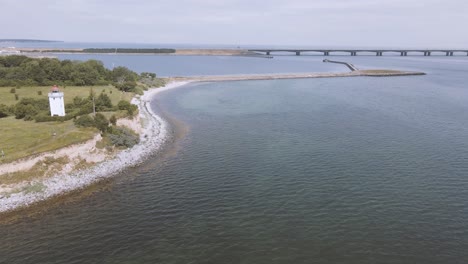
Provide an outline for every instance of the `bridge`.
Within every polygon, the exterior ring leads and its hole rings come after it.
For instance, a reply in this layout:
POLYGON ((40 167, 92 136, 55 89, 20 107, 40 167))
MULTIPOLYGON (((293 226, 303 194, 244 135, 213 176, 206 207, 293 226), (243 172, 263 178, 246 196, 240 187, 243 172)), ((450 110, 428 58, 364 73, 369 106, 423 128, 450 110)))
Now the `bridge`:
POLYGON ((312 53, 318 53, 319 55, 328 56, 334 53, 346 53, 352 56, 356 56, 360 53, 375 53, 376 56, 383 56, 384 53, 391 53, 396 54, 402 56, 408 56, 408 54, 416 54, 426 56, 430 56, 436 53, 440 55, 451 56, 455 54, 459 55, 459 54, 468 56, 468 50, 454 49, 249 49, 250 52, 263 53, 267 55, 270 55, 275 52, 276 53, 282 52, 283 53, 292 53, 298 56, 305 52, 312 53))

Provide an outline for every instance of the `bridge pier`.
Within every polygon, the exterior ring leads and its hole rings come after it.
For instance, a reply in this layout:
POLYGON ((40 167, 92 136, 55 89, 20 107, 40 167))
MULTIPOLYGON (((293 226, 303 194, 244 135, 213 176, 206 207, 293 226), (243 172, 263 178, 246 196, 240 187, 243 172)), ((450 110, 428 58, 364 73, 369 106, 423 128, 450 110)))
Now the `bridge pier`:
POLYGON ((339 49, 259 49, 257 50, 253 49, 248 51, 254 52, 260 54, 266 54, 266 56, 270 56, 273 52, 286 52, 290 54, 294 54, 299 57, 303 52, 312 52, 320 54, 321 52, 325 56, 330 56, 330 53, 339 52, 344 52, 352 56, 357 56, 357 52, 362 52, 375 53, 376 56, 383 56, 383 52, 392 53, 396 53, 397 56, 399 52, 401 56, 408 56, 408 52, 411 55, 418 55, 421 53, 425 56, 431 56, 433 52, 436 52, 436 55, 441 55, 450 56, 454 56, 466 54, 468 56, 468 49, 445 49, 441 50, 421 49, 372 49, 368 50, 352 49, 347 49, 343 50, 339 49))

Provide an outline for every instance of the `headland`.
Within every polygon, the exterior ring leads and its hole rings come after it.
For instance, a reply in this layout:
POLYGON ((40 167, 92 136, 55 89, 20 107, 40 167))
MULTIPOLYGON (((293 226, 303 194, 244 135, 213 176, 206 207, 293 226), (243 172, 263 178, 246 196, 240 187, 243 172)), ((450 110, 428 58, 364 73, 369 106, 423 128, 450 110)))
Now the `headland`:
MULTIPOLYGON (((51 198, 81 189, 117 174, 126 168, 137 165, 143 161, 152 154, 160 150, 168 136, 168 124, 163 118, 152 111, 150 105, 151 100, 159 93, 185 85, 192 82, 209 82, 255 80, 268 80, 312 78, 359 77, 357 76, 378 77, 407 76, 423 75, 426 73, 420 72, 389 70, 357 70, 349 72, 329 73, 298 73, 276 74, 254 74, 210 76, 178 77, 166 78, 167 84, 161 88, 154 88, 144 92, 143 96, 136 96, 131 102, 139 107, 139 118, 130 125, 140 132, 140 143, 129 149, 122 151, 111 157, 101 156, 97 158, 97 162, 93 167, 75 171, 62 172, 47 178, 40 178, 30 181, 8 186, 0 186, 0 213, 10 212, 51 198)), ((54 151, 43 155, 54 155, 61 151, 68 155, 89 155, 98 139, 95 138, 87 142, 70 146, 65 149, 54 151)), ((0 170, 11 172, 11 168, 20 167, 25 164, 34 164, 37 160, 22 160, 0 166, 0 170)))

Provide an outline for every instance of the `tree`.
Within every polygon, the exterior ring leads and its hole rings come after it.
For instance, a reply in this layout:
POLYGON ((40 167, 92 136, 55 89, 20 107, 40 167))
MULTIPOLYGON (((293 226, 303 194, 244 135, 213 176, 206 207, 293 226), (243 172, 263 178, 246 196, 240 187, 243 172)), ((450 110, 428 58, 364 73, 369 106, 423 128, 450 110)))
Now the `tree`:
POLYGON ((120 66, 115 68, 111 71, 112 81, 117 83, 132 82, 136 82, 138 78, 138 75, 134 72, 125 67, 120 66))
POLYGON ((102 133, 106 133, 108 130, 109 126, 109 122, 106 117, 103 114, 99 113, 98 112, 94 118, 94 122, 97 129, 98 128, 102 133))
POLYGON ((116 88, 122 91, 129 92, 134 92, 137 85, 137 83, 133 81, 126 81, 122 83, 116 83, 114 84, 116 88))
POLYGON ((103 111, 109 109, 113 107, 111 100, 107 94, 101 93, 95 101, 96 110, 99 111, 103 111))
POLYGON ((125 67, 120 67, 113 68, 111 75, 115 87, 122 91, 131 92, 129 91, 134 91, 136 87, 136 82, 138 79, 138 75, 134 72, 125 67))
POLYGON ((73 84, 77 85, 78 86, 91 85, 95 85, 99 79, 99 74, 92 66, 85 64, 78 64, 73 68, 75 68, 70 77, 71 77, 73 84))

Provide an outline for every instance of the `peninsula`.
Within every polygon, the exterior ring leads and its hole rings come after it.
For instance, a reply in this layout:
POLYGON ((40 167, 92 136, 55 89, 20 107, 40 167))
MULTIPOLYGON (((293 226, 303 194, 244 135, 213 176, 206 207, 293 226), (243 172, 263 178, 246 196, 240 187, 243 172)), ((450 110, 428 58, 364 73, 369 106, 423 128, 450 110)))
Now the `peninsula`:
MULTIPOLYGON (((298 73, 276 74, 255 74, 181 77, 171 77, 155 82, 154 75, 147 73, 140 74, 140 81, 151 79, 150 87, 156 87, 156 83, 167 83, 162 87, 132 93, 131 104, 139 110, 136 116, 127 113, 131 108, 125 103, 119 102, 119 109, 127 109, 122 114, 131 117, 118 119, 114 128, 108 122, 102 131, 92 128, 80 128, 74 131, 83 136, 81 140, 69 141, 62 146, 56 144, 55 148, 29 155, 24 154, 12 160, 3 158, 3 162, 0 166, 0 213, 10 212, 87 186, 117 174, 129 166, 135 166, 160 149, 169 135, 168 124, 164 119, 153 112, 149 104, 154 96, 161 92, 188 84, 192 82, 206 82, 308 78, 360 77, 383 77, 425 75, 421 72, 390 70, 360 70, 353 65, 349 64, 353 70, 348 72, 330 73, 298 73), (140 138, 128 148, 109 152, 106 146, 106 141, 101 135, 111 138, 113 133, 118 130, 120 125, 130 128, 140 138)), ((122 94, 127 87, 118 83, 123 73, 138 78, 135 74, 124 69, 115 69, 108 74, 117 76, 113 85, 98 88, 103 98, 110 97, 109 103, 117 102, 114 96, 122 94)), ((84 116, 91 115, 87 106, 90 97, 70 100, 70 107, 76 104, 77 113, 84 111, 84 116)), ((35 124, 30 121, 15 120, 11 117, 0 119, 10 123, 14 121, 18 128, 35 124)), ((5 95, 11 93, 9 97, 14 98, 13 95, 20 93, 20 98, 27 88, 16 89, 4 87, 11 92, 4 92, 5 95)), ((82 67, 88 64, 104 71, 101 64, 91 61, 84 64, 77 64, 73 67, 82 67)), ((80 124, 70 120, 63 123, 68 128, 80 124)), ((52 119, 42 123, 54 127, 58 120, 52 119)), ((80 91, 77 87, 66 88, 65 92, 80 91)), ((10 106, 6 107, 6 112, 16 110, 11 105, 16 101, 11 101, 10 106)), ((41 87, 34 88, 38 97, 43 91, 41 87)), ((84 122, 94 122, 89 118, 77 117, 84 122)), ((38 120, 46 117, 39 115, 30 117, 38 120)), ((47 140, 54 141, 55 135, 51 135, 47 140)), ((7 103, 2 95, 1 103, 7 103)), ((113 109, 111 103, 108 109, 113 109)), ((123 131, 118 135, 125 135, 123 131)), ((28 58, 29 63, 34 62, 28 58)))

